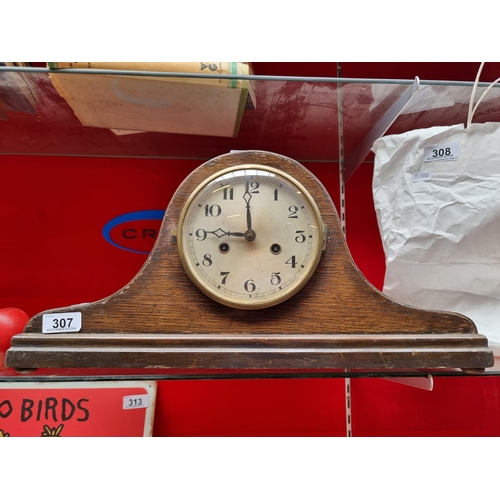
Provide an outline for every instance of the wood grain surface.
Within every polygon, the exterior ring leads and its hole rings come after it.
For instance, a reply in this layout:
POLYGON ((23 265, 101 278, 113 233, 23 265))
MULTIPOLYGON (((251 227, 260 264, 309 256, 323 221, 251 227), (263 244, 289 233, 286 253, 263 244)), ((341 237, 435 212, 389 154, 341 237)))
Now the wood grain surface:
POLYGON ((126 367, 130 366, 231 368, 236 367, 322 368, 439 367, 482 368, 493 365, 493 357, 486 338, 478 334, 473 321, 459 314, 424 310, 401 304, 385 296, 366 281, 353 262, 346 245, 335 208, 327 191, 309 171, 292 159, 268 152, 246 151, 228 154, 212 159, 191 173, 179 187, 168 206, 156 244, 141 270, 129 284, 112 295, 99 301, 45 312, 82 312, 82 330, 77 334, 42 334, 42 313, 33 317, 25 328, 25 333, 15 336, 7 356, 7 366, 22 367, 126 367), (255 310, 234 309, 218 303, 204 295, 189 279, 181 265, 174 234, 182 208, 192 191, 209 176, 224 168, 245 164, 258 164, 272 166, 296 178, 313 195, 328 229, 326 248, 314 276, 300 292, 289 300, 267 309, 255 310))

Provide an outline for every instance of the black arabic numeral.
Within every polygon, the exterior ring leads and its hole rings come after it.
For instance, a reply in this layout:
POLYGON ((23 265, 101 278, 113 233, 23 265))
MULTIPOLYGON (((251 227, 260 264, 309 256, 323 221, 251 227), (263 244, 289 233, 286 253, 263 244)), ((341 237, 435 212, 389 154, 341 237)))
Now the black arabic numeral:
POLYGON ((260 186, 259 182, 253 181, 255 182, 246 182, 247 190, 250 194, 259 194, 259 186, 260 186))
POLYGON ((253 280, 251 278, 244 283, 244 287, 247 292, 250 293, 254 292, 256 290, 256 286, 253 280))
POLYGON ((200 229, 196 230, 195 234, 199 242, 200 241, 204 241, 207 236, 207 234, 205 230, 203 229, 200 229))
POLYGON ((211 254, 205 254, 202 263, 203 265, 208 267, 209 266, 213 265, 212 264, 211 254))
POLYGON ((297 206, 290 206, 289 209, 290 214, 289 214, 288 218, 298 218, 298 214, 297 216, 298 210, 299 210, 297 206))
POLYGON ((447 148, 434 149, 433 151, 433 155, 432 156, 433 158, 450 156, 451 154, 451 148, 447 148))
POLYGON ((271 284, 276 286, 280 284, 281 283, 281 279, 280 274, 279 272, 275 273, 272 273, 271 282, 271 284))
POLYGON ((294 254, 290 259, 286 261, 286 265, 287 264, 291 265, 292 268, 295 268, 296 266, 296 257, 294 254))
POLYGON ((274 199, 273 197, 274 201, 278 201, 278 188, 276 188, 273 193, 274 199))
POLYGON ((59 318, 54 318, 53 321, 53 328, 57 329, 58 328, 70 328, 73 320, 73 318, 63 318, 57 319, 59 318))
POLYGON ((233 200, 234 189, 225 187, 223 191, 223 200, 233 200))
POLYGON ((295 240, 297 243, 304 243, 306 240, 305 234, 304 236, 305 231, 296 231, 296 235, 295 240))
POLYGON ((220 272, 220 275, 223 276, 221 283, 221 284, 225 285, 226 284, 227 276, 231 273, 229 272, 220 272))
POLYGON ((209 215, 213 217, 217 217, 221 214, 222 210, 220 206, 216 204, 209 206, 210 205, 205 205, 205 216, 208 217, 209 215))

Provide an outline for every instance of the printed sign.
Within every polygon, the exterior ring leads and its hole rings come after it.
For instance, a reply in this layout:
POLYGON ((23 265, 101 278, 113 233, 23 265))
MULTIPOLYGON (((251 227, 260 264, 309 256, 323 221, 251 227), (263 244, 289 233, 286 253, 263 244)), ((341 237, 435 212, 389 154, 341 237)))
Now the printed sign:
POLYGON ((76 437, 81 436, 118 437, 151 436, 152 432, 156 394, 156 381, 142 382, 111 381, 107 382, 34 383, 0 383, 0 437, 76 437))
POLYGON ((143 254, 149 254, 156 240, 165 212, 164 210, 147 210, 123 214, 110 220, 103 228, 102 233, 106 241, 116 247, 126 251, 143 254))

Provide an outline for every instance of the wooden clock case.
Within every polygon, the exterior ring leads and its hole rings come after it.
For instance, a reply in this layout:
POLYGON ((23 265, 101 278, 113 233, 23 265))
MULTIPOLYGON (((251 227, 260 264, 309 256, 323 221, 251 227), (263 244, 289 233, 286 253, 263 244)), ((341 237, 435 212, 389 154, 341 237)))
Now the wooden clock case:
POLYGON ((179 187, 167 208, 156 244, 142 268, 129 284, 112 295, 96 302, 47 311, 32 317, 22 334, 14 336, 6 358, 6 365, 17 368, 174 368, 223 369, 411 369, 458 368, 478 373, 493 365, 493 356, 486 338, 478 333, 473 322, 461 314, 424 310, 399 303, 385 296, 368 282, 357 269, 349 253, 334 205, 327 191, 311 173, 296 161, 277 154, 260 151, 232 152, 215 158, 193 171, 179 187), (175 235, 180 213, 191 192, 208 177, 222 169, 243 164, 260 164, 277 168, 297 179, 314 197, 327 228, 326 246, 316 272, 304 288, 287 301, 269 308, 256 310, 233 309, 218 303, 206 296, 192 283, 181 265, 175 235), (82 329, 77 333, 42 334, 42 315, 55 312, 82 312, 82 329))

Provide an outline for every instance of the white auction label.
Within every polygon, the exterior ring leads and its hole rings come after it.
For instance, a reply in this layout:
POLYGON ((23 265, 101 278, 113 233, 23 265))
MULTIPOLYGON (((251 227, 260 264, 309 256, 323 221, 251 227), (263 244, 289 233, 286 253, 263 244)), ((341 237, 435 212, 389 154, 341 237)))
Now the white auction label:
POLYGON ((80 331, 82 326, 82 317, 81 312, 68 312, 66 313, 59 313, 43 314, 42 323, 42 333, 52 333, 75 332, 80 331))
POLYGON ((442 144, 430 146, 424 148, 424 162, 443 161, 457 160, 459 153, 459 143, 449 143, 447 144, 442 144))
POLYGON ((140 394, 142 395, 125 396, 123 399, 123 409, 127 409, 148 408, 148 394, 140 394))
POLYGON ((432 173, 430 172, 425 172, 421 171, 423 172, 414 173, 413 176, 413 182, 426 181, 428 181, 432 179, 432 173))

